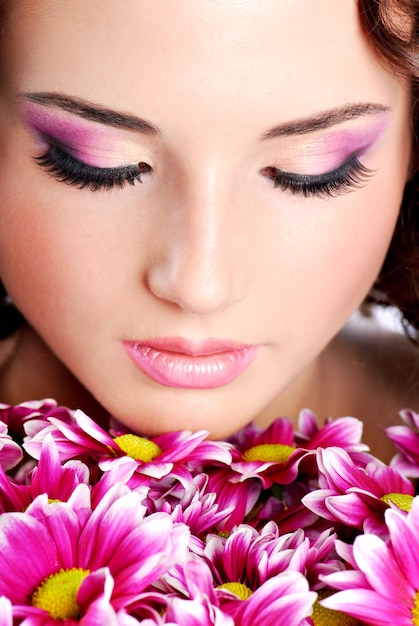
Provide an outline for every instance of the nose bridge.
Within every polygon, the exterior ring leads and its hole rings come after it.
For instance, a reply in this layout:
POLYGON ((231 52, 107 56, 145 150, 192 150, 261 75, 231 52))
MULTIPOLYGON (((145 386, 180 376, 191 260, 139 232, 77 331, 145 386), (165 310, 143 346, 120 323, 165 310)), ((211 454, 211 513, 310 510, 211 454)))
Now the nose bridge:
POLYGON ((171 214, 164 235, 164 249, 158 261, 149 271, 148 282, 150 288, 156 296, 172 302, 192 314, 207 315, 226 307, 237 298, 236 287, 236 273, 233 250, 235 246, 232 237, 234 237, 231 216, 234 201, 230 192, 231 188, 225 170, 222 174, 214 167, 205 170, 201 169, 184 175, 182 184, 177 184, 177 191, 168 210, 171 214))
MULTIPOLYGON (((191 261, 193 258, 196 262, 196 268, 208 273, 211 269, 216 270, 217 254, 219 259, 223 248, 222 243, 223 234, 226 235, 227 220, 230 201, 227 190, 222 177, 217 176, 216 171, 212 170, 195 177, 187 186, 183 202, 183 212, 181 209, 181 221, 182 239, 180 243, 184 245, 184 251, 191 261)), ((216 272, 210 272, 215 276, 216 272)))

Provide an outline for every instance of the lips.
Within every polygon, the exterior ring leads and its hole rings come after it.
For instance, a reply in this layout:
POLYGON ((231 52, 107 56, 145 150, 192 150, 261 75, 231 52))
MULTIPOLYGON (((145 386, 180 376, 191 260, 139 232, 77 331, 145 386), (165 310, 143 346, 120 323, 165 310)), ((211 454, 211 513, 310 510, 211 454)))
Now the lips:
POLYGON ((135 364, 147 375, 156 382, 165 386, 178 388, 193 389, 209 389, 223 386, 231 382, 241 374, 251 363, 255 357, 258 350, 258 346, 214 339, 208 339, 197 342, 191 342, 182 338, 176 338, 155 339, 143 341, 123 341, 123 346, 135 364))

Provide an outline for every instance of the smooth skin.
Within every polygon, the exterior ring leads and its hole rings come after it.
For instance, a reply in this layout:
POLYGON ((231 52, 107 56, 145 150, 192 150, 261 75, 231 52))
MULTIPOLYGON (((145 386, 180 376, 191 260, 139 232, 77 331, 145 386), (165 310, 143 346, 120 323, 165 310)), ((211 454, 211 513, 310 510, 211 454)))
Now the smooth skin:
POLYGON ((397 358, 402 380, 416 357, 403 338, 378 341, 337 334, 364 299, 382 264, 396 221, 409 165, 409 87, 381 65, 361 31, 356 2, 349 0, 281 0, 168 0, 163 4, 154 0, 110 0, 36 1, 14 0, 2 38, 2 87, 0 97, 0 274, 7 290, 30 324, 2 346, 1 401, 12 402, 49 395, 71 406, 82 406, 100 421, 109 413, 133 430, 152 435, 166 430, 207 428, 213 437, 226 437, 252 419, 265 426, 278 414, 295 418, 304 405, 318 412, 320 417, 354 414, 372 425, 397 420, 397 411, 417 396, 399 393, 399 383, 391 366, 397 358), (60 182, 33 159, 45 153, 45 140, 27 122, 25 93, 57 93, 143 119, 158 129, 155 135, 111 127, 42 105, 43 112, 75 121, 72 150, 101 166, 114 167, 145 161, 151 168, 139 184, 95 192, 60 182), (176 389, 155 382, 133 364, 121 342, 155 337, 219 338, 260 346, 256 358, 236 380, 215 389, 176 389), (301 175, 320 175, 341 165, 348 155, 348 136, 357 149, 368 138, 359 160, 372 172, 363 183, 337 194, 305 197, 274 185, 268 174, 274 168, 301 175), (354 104, 378 106, 377 110, 309 132, 267 137, 269 130, 354 104))

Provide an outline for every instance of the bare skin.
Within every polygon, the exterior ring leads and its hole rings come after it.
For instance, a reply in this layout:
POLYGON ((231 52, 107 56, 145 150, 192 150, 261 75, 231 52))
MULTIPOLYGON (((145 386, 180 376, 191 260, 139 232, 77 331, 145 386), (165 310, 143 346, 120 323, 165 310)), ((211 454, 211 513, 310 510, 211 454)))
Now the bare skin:
POLYGON ((317 384, 301 398, 294 397, 294 406, 308 406, 322 419, 327 415, 335 418, 340 416, 353 415, 363 422, 363 440, 377 457, 387 463, 395 453, 394 445, 388 440, 383 431, 385 427, 400 423, 399 411, 404 408, 419 409, 419 364, 417 348, 403 336, 383 329, 355 329, 351 327, 340 332, 323 352, 318 361, 317 384))
MULTIPOLYGON (((279 415, 295 416, 306 405, 321 417, 352 414, 366 420, 367 437, 374 442, 368 423, 383 423, 382 390, 386 391, 385 420, 393 420, 413 396, 402 390, 404 371, 413 369, 411 363, 394 368, 394 349, 375 348, 393 340, 349 338, 339 331, 363 301, 379 271, 393 233, 410 165, 410 85, 389 72, 378 60, 360 26, 357 3, 352 0, 292 0, 166 0, 164 14, 155 0, 125 0, 123 12, 114 0, 36 1, 15 0, 2 33, 3 70, 0 97, 0 275, 8 293, 30 325, 4 345, 0 398, 7 403, 50 395, 71 406, 81 406, 100 420, 109 413, 133 430, 151 435, 173 429, 208 429, 214 438, 226 437, 253 419, 263 426, 279 415), (254 359, 233 379, 214 385, 165 384, 138 367, 125 348, 127 343, 151 345, 155 338, 170 342, 177 338, 193 346, 212 342, 254 349, 254 359), (118 169, 117 183, 97 188, 79 174, 94 171, 93 180, 109 180, 118 169), (127 169, 134 174, 133 186, 124 177, 127 169)), ((151 352, 163 361, 179 349, 151 352)), ((210 356, 208 371, 219 367, 217 356, 210 356)), ((194 364, 205 379, 206 370, 197 356, 194 364)), ((401 339, 410 359, 417 359, 405 340, 401 339)))
MULTIPOLYGON (((267 426, 275 417, 284 416, 292 420, 296 428, 299 410, 304 407, 314 411, 321 422, 326 417, 354 416, 364 422, 363 440, 377 457, 387 463, 395 453, 394 446, 383 433, 383 428, 400 423, 398 413, 403 408, 419 409, 419 362, 417 348, 402 335, 382 329, 352 328, 340 332, 325 349, 312 366, 288 386, 282 395, 280 412, 268 414, 256 422, 262 427, 267 426)), ((15 404, 31 399, 55 398, 59 404, 75 408, 81 408, 105 428, 109 423, 109 415, 49 349, 31 327, 26 325, 9 339, 0 343, 0 396, 3 402, 15 404)))

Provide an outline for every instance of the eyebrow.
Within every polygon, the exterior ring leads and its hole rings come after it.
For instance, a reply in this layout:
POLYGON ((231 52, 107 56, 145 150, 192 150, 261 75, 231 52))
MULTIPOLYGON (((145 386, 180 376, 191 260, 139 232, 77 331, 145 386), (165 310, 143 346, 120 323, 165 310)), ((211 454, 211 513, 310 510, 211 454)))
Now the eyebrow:
POLYGON ((147 135, 157 136, 161 134, 160 130, 154 125, 134 115, 118 112, 78 98, 54 92, 43 92, 39 93, 27 93, 23 94, 24 99, 44 106, 55 107, 76 115, 87 120, 97 122, 109 126, 140 132, 147 135))
POLYGON ((326 129, 344 122, 350 120, 363 116, 381 113, 389 110, 390 108, 381 104, 369 103, 356 103, 354 104, 346 104, 340 107, 320 112, 311 116, 294 120, 272 128, 262 135, 262 140, 267 140, 281 136, 299 135, 306 134, 319 130, 326 129))
MULTIPOLYGON (((158 127, 137 116, 116 111, 87 101, 79 98, 55 92, 39 92, 35 93, 26 93, 22 96, 27 100, 45 106, 56 107, 60 109, 79 116, 84 119, 110 126, 140 132, 147 135, 160 136, 161 132, 158 127)), ((261 140, 268 140, 276 137, 306 134, 331 127, 356 118, 389 111, 389 107, 374 103, 355 103, 317 113, 309 117, 296 119, 271 128, 261 136, 261 140)))

